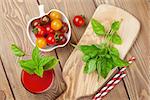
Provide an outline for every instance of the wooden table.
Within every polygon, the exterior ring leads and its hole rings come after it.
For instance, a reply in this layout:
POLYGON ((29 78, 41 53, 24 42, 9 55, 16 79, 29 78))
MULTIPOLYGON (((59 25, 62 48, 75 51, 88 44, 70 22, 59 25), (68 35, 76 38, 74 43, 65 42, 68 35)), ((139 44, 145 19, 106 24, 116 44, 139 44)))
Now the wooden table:
MULTIPOLYGON (((12 43, 16 43, 28 53, 31 53, 32 46, 29 41, 26 34, 26 26, 28 21, 33 17, 39 15, 38 11, 37 0, 0 0, 0 59, 0 100, 50 100, 54 99, 62 93, 66 88, 65 82, 63 80, 61 73, 65 62, 69 56, 73 49, 69 43, 66 47, 54 50, 53 52, 47 53, 47 55, 53 55, 59 58, 60 62, 55 71, 57 73, 55 82, 53 87, 51 91, 39 95, 35 95, 30 93, 24 89, 20 81, 21 68, 16 63, 17 58, 12 54, 10 50, 10 46, 12 43)), ((72 37, 70 43, 74 43, 77 44, 85 30, 87 25, 85 27, 79 28, 75 27, 72 22, 74 15, 79 15, 81 14, 86 16, 86 23, 88 23, 95 10, 98 5, 103 4, 109 4, 117 6, 126 10, 131 13, 138 18, 141 23, 141 30, 138 38, 134 45, 130 51, 127 56, 128 57, 132 55, 136 57, 136 65, 135 63, 130 66, 127 71, 128 76, 107 95, 104 99, 107 100, 149 100, 150 98, 150 51, 149 53, 150 45, 150 36, 149 32, 150 28, 150 0, 40 0, 40 3, 45 5, 45 11, 47 12, 52 8, 56 8, 62 10, 66 14, 70 21, 72 26, 72 37)), ((91 97, 89 96, 82 98, 85 100, 87 100, 91 97)), ((57 99, 62 100, 63 94, 57 99)))

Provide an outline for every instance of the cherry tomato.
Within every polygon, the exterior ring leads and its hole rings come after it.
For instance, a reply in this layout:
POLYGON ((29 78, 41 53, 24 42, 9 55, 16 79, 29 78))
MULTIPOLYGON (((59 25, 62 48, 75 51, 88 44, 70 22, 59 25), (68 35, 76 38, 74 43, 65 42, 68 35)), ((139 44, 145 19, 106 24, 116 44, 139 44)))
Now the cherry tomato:
POLYGON ((55 34, 55 31, 51 28, 50 24, 48 24, 44 26, 48 34, 50 33, 51 34, 55 34))
POLYGON ((44 25, 50 22, 50 17, 49 19, 48 15, 46 15, 42 17, 41 20, 41 25, 44 25))
POLYGON ((64 34, 60 34, 59 37, 59 39, 57 43, 59 44, 57 45, 61 45, 66 43, 67 39, 64 34))
POLYGON ((55 39, 55 35, 53 34, 49 34, 46 39, 48 45, 55 45, 56 41, 55 39))
POLYGON ((35 19, 35 20, 31 22, 31 25, 34 29, 34 27, 39 26, 41 21, 39 19, 35 19))
POLYGON ((52 20, 55 19, 61 19, 61 14, 59 12, 53 11, 49 14, 49 16, 52 20))
POLYGON ((41 38, 37 38, 36 43, 36 45, 40 48, 45 48, 47 45, 46 39, 42 37, 41 38))
POLYGON ((78 15, 74 17, 73 22, 75 25, 75 26, 80 27, 84 25, 85 24, 85 20, 83 16, 79 15, 78 15))
POLYGON ((41 37, 47 35, 47 32, 45 28, 41 26, 36 26, 32 31, 38 39, 38 37, 41 37))
POLYGON ((63 25, 61 29, 60 30, 61 33, 67 33, 69 29, 67 23, 63 22, 63 25))
POLYGON ((56 31, 62 28, 62 22, 58 19, 54 19, 51 23, 51 28, 56 31))

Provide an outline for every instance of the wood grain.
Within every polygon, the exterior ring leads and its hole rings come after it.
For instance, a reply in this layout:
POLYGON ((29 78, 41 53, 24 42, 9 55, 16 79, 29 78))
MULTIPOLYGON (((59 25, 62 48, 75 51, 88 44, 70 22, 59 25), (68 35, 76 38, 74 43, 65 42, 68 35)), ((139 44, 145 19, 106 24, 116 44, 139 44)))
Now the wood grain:
POLYGON ((128 72, 127 70, 128 75, 125 79, 125 84, 127 88, 128 93, 131 100, 148 100, 150 97, 150 86, 149 88, 150 82, 150 59, 149 61, 150 54, 149 50, 150 46, 150 37, 149 33, 150 25, 150 5, 149 0, 108 0, 110 1, 104 0, 95 0, 95 1, 98 6, 101 2, 110 4, 115 5, 124 9, 125 9, 131 13, 139 19, 141 23, 141 30, 139 34, 139 36, 136 41, 127 57, 134 56, 137 58, 136 62, 129 67, 128 72))
MULTIPOLYGON (((27 23, 32 17, 37 16, 39 15, 38 10, 37 2, 35 0, 33 1, 14 1, 10 0, 4 1, 6 0, 1 0, 1 7, 0 11, 1 15, 0 20, 1 20, 0 31, 1 32, 0 39, 0 46, 1 44, 0 52, 1 58, 5 69, 8 76, 8 79, 10 83, 12 90, 16 99, 19 100, 39 100, 54 99, 62 93, 65 89, 65 84, 62 79, 61 70, 58 64, 57 68, 55 69, 55 73, 56 75, 54 83, 51 89, 46 92, 42 94, 37 95, 29 93, 27 90, 25 90, 21 83, 20 79, 21 73, 21 69, 17 64, 17 59, 13 55, 10 50, 10 46, 12 43, 16 43, 18 45, 24 50, 25 50, 27 54, 31 54, 32 48, 31 44, 28 39, 26 33, 26 27, 27 23)), ((52 52, 47 54, 43 54, 46 55, 52 55, 56 56, 55 51, 52 52)), ((27 57, 25 58, 30 58, 31 56, 27 57)))
MULTIPOLYGON (((84 65, 84 64, 82 61, 82 54, 79 50, 75 49, 74 50, 70 56, 65 64, 63 71, 63 75, 65 80, 68 87, 66 92, 64 96, 64 98, 71 99, 76 99, 81 96, 83 95, 87 95, 91 94, 99 88, 111 75, 114 72, 115 68, 104 81, 102 77, 98 82, 98 78, 96 73, 91 73, 93 74, 85 75, 83 72, 83 68, 85 67, 80 67, 84 65)), ((121 58, 124 58, 130 48, 135 40, 137 36, 140 26, 139 22, 133 16, 121 9, 117 8, 113 6, 107 5, 100 5, 96 10, 93 16, 93 18, 94 18, 100 21, 106 26, 106 30, 111 26, 109 26, 114 20, 123 19, 122 24, 121 22, 121 27, 119 31, 120 35, 122 38, 124 42, 123 41, 122 45, 116 45, 120 53, 121 58), (134 29, 130 27, 134 25, 134 29)), ((100 38, 102 37, 97 37, 95 33, 93 32, 91 24, 89 24, 79 43, 79 45, 84 44, 97 44, 104 39, 100 38)))
POLYGON ((7 78, 5 74, 1 60, 1 57, 0 60, 0 100, 4 100, 9 99, 10 100, 14 100, 13 95, 9 86, 9 84, 7 78))

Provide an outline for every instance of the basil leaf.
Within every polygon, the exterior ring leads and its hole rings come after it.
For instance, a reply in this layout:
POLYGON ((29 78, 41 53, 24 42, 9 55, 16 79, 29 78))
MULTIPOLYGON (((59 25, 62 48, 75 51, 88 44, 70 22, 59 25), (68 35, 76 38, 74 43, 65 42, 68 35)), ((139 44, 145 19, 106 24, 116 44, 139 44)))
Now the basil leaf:
POLYGON ((113 61, 109 59, 107 59, 106 66, 107 66, 107 70, 109 70, 110 71, 113 67, 113 61))
POLYGON ((97 54, 99 49, 94 45, 89 46, 87 45, 80 45, 80 49, 84 54, 89 56, 90 58, 94 58, 97 54))
POLYGON ((107 59, 111 58, 110 54, 106 54, 105 56, 107 59))
POLYGON ((98 60, 96 64, 96 67, 98 75, 98 80, 100 78, 101 74, 101 60, 98 60))
POLYGON ((90 59, 88 63, 88 68, 87 73, 91 73, 95 71, 96 69, 96 59, 90 59))
MULTIPOLYGON (((91 45, 90 47, 89 45, 80 45, 79 49, 80 48, 80 49, 85 55, 93 55, 92 53, 93 53, 93 51, 95 51, 95 53, 99 50, 95 45, 91 45)), ((95 54, 94 55, 95 55, 95 54)))
POLYGON ((102 59, 104 60, 101 62, 101 76, 104 78, 106 78, 108 73, 107 70, 106 63, 106 59, 102 59))
POLYGON ((119 30, 120 26, 120 21, 114 21, 111 26, 111 30, 115 32, 119 30))
POLYGON ((112 55, 118 56, 119 58, 119 53, 118 49, 114 47, 110 47, 109 49, 109 53, 112 55))
POLYGON ((39 67, 42 67, 46 65, 51 59, 50 57, 42 57, 40 58, 39 67))
POLYGON ((96 20, 94 19, 92 19, 91 22, 93 30, 97 35, 105 35, 105 29, 103 25, 96 20))
POLYGON ((130 64, 128 62, 123 60, 116 56, 113 56, 112 54, 113 64, 114 62, 115 66, 120 67, 128 66, 130 64))
POLYGON ((14 54, 19 57, 26 55, 25 54, 21 49, 14 44, 12 44, 11 47, 11 49, 13 53, 14 54))
POLYGON ((115 44, 122 44, 122 40, 120 36, 116 33, 114 34, 113 35, 111 41, 115 44))
POLYGON ((88 55, 92 58, 95 58, 97 55, 98 51, 93 51, 93 52, 88 55))
POLYGON ((38 65, 39 65, 40 59, 40 51, 38 47, 37 46, 33 49, 32 54, 32 58, 34 62, 38 65))
POLYGON ((112 65, 111 61, 106 60, 102 60, 104 61, 101 63, 101 76, 104 78, 106 78, 109 73, 111 70, 113 66, 112 65), (107 62, 106 63, 106 61, 107 61, 107 62))
POLYGON ((40 77, 43 77, 43 71, 44 73, 43 67, 41 67, 37 68, 35 71, 34 69, 34 73, 40 77))
POLYGON ((106 47, 107 44, 102 42, 101 44, 95 44, 95 45, 98 49, 102 49, 106 47))
POLYGON ((30 74, 33 74, 35 69, 36 69, 36 65, 33 60, 21 60, 18 62, 21 67, 30 74))
POLYGON ((22 67, 23 70, 30 74, 34 74, 34 70, 29 68, 26 68, 22 67))
POLYGON ((43 66, 44 70, 47 70, 52 69, 58 64, 58 60, 54 57, 50 56, 52 57, 49 57, 50 61, 47 63, 46 63, 44 67, 43 66))
POLYGON ((82 58, 83 61, 86 62, 90 59, 90 56, 88 55, 84 55, 82 58))

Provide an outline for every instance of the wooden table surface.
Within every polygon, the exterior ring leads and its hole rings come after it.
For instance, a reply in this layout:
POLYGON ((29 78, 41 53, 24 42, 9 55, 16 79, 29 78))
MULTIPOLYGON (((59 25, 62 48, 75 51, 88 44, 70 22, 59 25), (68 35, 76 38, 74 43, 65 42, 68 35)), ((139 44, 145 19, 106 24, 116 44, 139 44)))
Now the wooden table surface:
MULTIPOLYGON (((38 95, 35 95, 30 93, 24 89, 20 81, 21 69, 16 63, 17 59, 10 51, 10 44, 15 43, 25 50, 27 53, 31 53, 32 49, 33 48, 28 39, 26 34, 26 30, 27 22, 33 17, 39 15, 38 8, 36 0, 0 0, 0 59, 0 100, 50 100, 54 99, 58 96, 58 100, 62 100, 63 95, 59 95, 67 88, 61 74, 64 64, 69 56, 73 49, 70 44, 71 43, 77 44, 85 30, 87 25, 82 28, 78 28, 73 25, 72 20, 75 15, 79 15, 81 14, 86 16, 86 25, 88 23, 94 12, 97 6, 101 4, 110 4, 122 8, 126 10, 132 14, 137 17, 137 18, 141 23, 141 29, 138 37, 135 43, 126 57, 135 56, 136 58, 136 65, 134 62, 127 70, 127 77, 108 94, 104 99, 107 100, 150 100, 150 51, 149 53, 150 45, 150 32, 149 34, 150 26, 150 0, 40 0, 40 3, 45 5, 45 12, 48 12, 51 8, 55 8, 59 9, 64 12, 70 21, 72 28, 72 37, 70 42, 66 47, 57 49, 52 52, 46 54, 49 55, 53 55, 59 58, 60 62, 55 70, 57 78, 51 91, 49 92, 38 95)), ((90 99, 90 96, 87 96, 80 99, 86 100, 90 99)))

